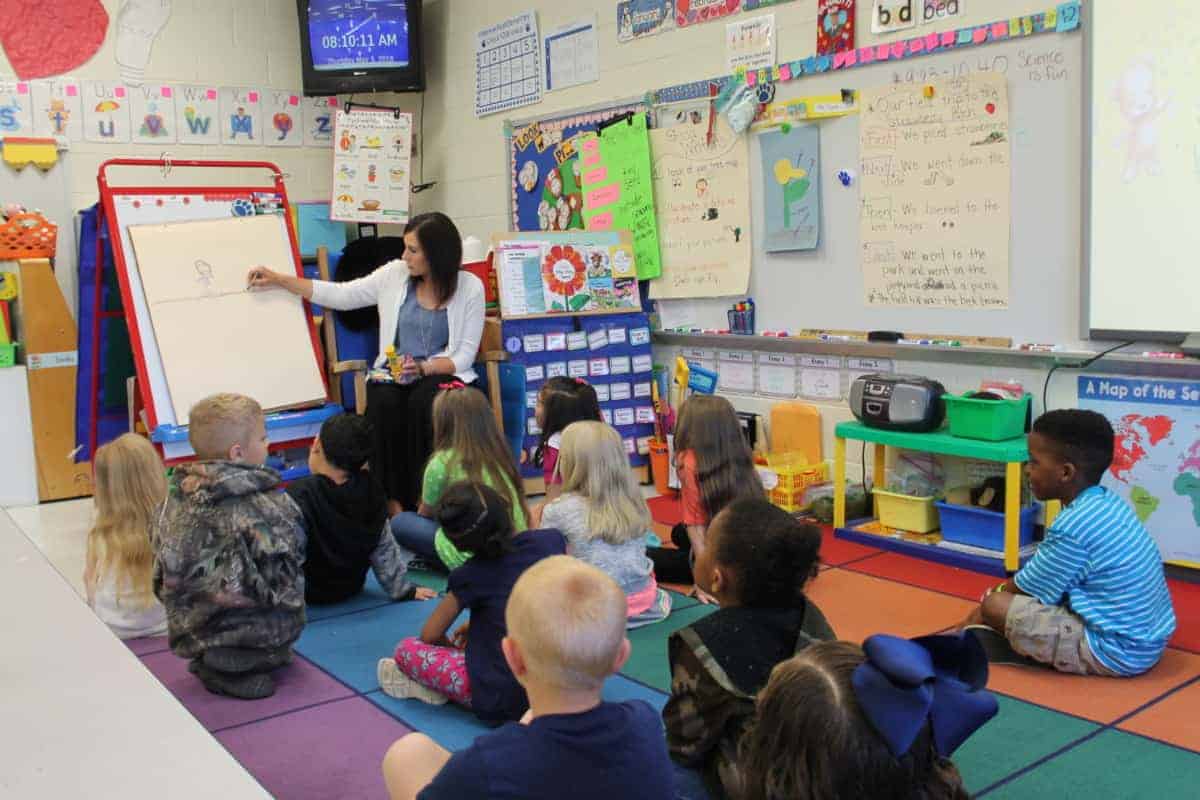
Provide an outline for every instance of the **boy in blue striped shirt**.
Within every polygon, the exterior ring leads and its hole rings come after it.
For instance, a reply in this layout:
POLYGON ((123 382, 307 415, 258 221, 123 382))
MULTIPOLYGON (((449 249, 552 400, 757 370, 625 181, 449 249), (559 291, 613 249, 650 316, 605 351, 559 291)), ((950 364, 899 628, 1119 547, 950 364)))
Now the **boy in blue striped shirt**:
POLYGON ((1050 411, 1036 421, 1027 442, 1030 456, 1026 469, 1032 491, 1039 500, 1060 500, 1065 508, 1050 526, 1034 557, 1011 579, 988 591, 966 624, 988 626, 975 631, 986 647, 999 632, 1016 653, 1068 673, 1117 677, 1143 674, 1157 663, 1177 625, 1158 549, 1128 503, 1099 483, 1113 459, 1114 433, 1105 416, 1087 410, 1050 411))

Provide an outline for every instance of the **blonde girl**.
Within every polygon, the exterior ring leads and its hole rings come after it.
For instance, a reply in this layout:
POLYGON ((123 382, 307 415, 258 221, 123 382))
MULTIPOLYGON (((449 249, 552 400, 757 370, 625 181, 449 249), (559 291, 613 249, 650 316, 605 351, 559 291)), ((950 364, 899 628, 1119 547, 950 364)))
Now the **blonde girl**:
POLYGON ((83 580, 89 605, 117 636, 123 639, 166 633, 165 611, 152 591, 153 550, 150 537, 151 521, 166 497, 167 489, 164 466, 152 445, 143 437, 128 432, 97 450, 94 464, 96 521, 88 536, 83 580))
POLYGON ((447 486, 462 480, 491 486, 509 505, 514 530, 519 533, 528 528, 529 513, 515 459, 496 422, 486 396, 479 390, 457 381, 442 384, 433 405, 434 451, 425 467, 422 483, 421 502, 417 512, 403 512, 393 517, 390 524, 392 532, 399 544, 417 555, 449 570, 455 569, 470 559, 470 553, 461 551, 448 539, 435 520, 435 510, 447 486))
POLYGON ((628 604, 628 627, 636 627, 663 619, 670 613, 670 596, 657 587, 652 564, 645 551, 645 536, 650 527, 650 514, 630 468, 621 437, 615 430, 602 422, 579 421, 564 428, 559 453, 558 468, 563 480, 561 497, 547 504, 542 519, 542 527, 559 529, 566 538, 568 553, 608 573, 625 592, 628 604))

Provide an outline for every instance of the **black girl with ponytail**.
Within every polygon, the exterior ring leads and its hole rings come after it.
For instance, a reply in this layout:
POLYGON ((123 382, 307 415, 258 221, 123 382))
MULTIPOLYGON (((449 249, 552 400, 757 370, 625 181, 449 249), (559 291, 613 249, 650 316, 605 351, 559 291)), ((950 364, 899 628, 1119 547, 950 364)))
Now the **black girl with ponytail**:
POLYGON ((472 553, 474 557, 490 560, 498 559, 513 549, 514 528, 511 503, 489 486, 480 482, 461 481, 448 487, 441 497, 436 510, 436 517, 447 537, 459 550, 472 553))
POLYGON ((820 529, 803 523, 758 496, 731 501, 709 524, 706 547, 697 555, 693 570, 697 586, 717 599, 721 609, 670 636, 669 657, 672 673, 672 693, 663 713, 672 758, 693 770, 712 796, 737 796, 737 747, 753 716, 755 698, 775 666, 815 642, 837 639, 827 620, 803 589, 819 573, 820 529))

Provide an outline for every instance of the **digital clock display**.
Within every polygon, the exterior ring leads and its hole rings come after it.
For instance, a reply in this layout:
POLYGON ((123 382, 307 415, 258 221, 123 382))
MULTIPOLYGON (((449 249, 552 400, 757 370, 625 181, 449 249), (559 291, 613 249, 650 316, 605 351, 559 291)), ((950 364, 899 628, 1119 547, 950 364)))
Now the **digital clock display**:
POLYGON ((410 41, 405 0, 308 0, 308 28, 313 67, 319 71, 408 67, 410 63, 410 41))

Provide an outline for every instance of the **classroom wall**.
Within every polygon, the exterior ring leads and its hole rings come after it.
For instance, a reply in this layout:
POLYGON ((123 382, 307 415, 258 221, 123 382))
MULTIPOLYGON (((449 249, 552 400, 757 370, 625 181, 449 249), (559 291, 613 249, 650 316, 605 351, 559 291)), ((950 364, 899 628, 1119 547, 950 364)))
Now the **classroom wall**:
MULTIPOLYGON (((517 0, 426 0, 426 30, 441 43, 429 62, 426 133, 433 144, 424 161, 427 176, 440 182, 425 201, 451 215, 464 233, 485 237, 508 228, 509 162, 503 130, 504 120, 552 116, 556 112, 641 96, 653 89, 724 74, 726 19, 624 43, 616 42, 616 2, 588 0, 560 0, 554 3, 517 0), (531 8, 536 8, 541 34, 592 13, 598 13, 600 82, 545 94, 542 103, 478 119, 474 115, 474 36, 479 29, 531 8)), ((815 53, 817 0, 797 0, 760 11, 744 12, 730 19, 774 12, 779 32, 778 58, 781 63, 809 56, 815 53)), ((1042 372, 917 362, 897 362, 896 371, 921 373, 944 382, 948 390, 960 392, 977 388, 981 380, 1017 379, 1040 396, 1042 372)), ((966 13, 947 25, 921 28, 927 32, 985 22, 1040 11, 1051 5, 1045 0, 994 0, 966 4, 966 13)), ((845 402, 817 404, 822 412, 825 456, 832 459, 834 424, 852 417, 845 402)), ((856 39, 861 47, 884 39, 870 34, 871 1, 859 0, 856 39)), ((728 395, 738 409, 766 414, 775 400, 756 396, 728 395)), ((1074 404, 1071 379, 1058 377, 1050 391, 1050 406, 1074 404)), ((672 363, 676 348, 656 347, 656 363, 672 363)), ((847 458, 856 472, 860 458, 858 447, 851 447, 847 458)))
MULTIPOLYGON (((146 72, 148 83, 193 83, 300 90, 301 82, 301 59, 296 0, 173 0, 170 19, 154 44, 146 72)), ((213 158, 274 161, 285 173, 291 200, 328 199, 332 182, 331 150, 311 148, 274 148, 243 146, 148 145, 71 142, 69 153, 56 169, 67 169, 70 207, 76 211, 97 201, 96 173, 103 160, 119 156, 158 157, 165 150, 174 158, 213 158)), ((82 80, 118 80, 120 75, 114 57, 116 38, 115 20, 121 0, 102 0, 110 20, 105 42, 91 60, 64 76, 82 80)), ((418 112, 420 96, 381 93, 368 99, 377 103, 402 106, 406 111, 418 112)), ((0 76, 11 77, 15 74, 0 51, 0 76)))

